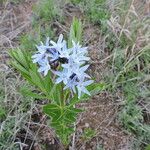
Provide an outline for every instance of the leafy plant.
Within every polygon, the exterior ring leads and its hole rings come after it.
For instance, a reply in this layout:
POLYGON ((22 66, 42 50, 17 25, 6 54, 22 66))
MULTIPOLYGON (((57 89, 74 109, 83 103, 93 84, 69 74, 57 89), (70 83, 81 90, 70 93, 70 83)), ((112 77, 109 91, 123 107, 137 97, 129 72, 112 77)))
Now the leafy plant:
POLYGON ((94 23, 96 23, 100 24, 104 21, 108 19, 109 19, 110 15, 110 13, 107 7, 106 0, 91 0, 93 1, 89 0, 71 0, 73 3, 78 4, 81 8, 82 9, 83 9, 88 19, 94 23))
POLYGON ((137 106, 134 102, 128 102, 128 103, 123 109, 120 114, 120 118, 125 128, 130 131, 135 133, 136 132, 139 130, 140 130, 141 123, 143 120, 142 111, 141 113, 141 108, 137 106))
MULTIPOLYGON (((84 66, 82 61, 81 67, 79 63, 79 68, 84 69, 78 73, 82 72, 82 74, 80 78, 74 73, 70 75, 68 79, 66 75, 71 73, 67 72, 61 77, 61 76, 66 69, 62 67, 69 65, 70 59, 67 58, 68 54, 74 56, 74 52, 70 53, 71 50, 75 50, 76 53, 78 49, 84 52, 87 48, 81 48, 81 46, 74 44, 81 40, 81 30, 82 32, 81 22, 76 19, 74 19, 72 24, 68 41, 74 40, 73 45, 69 42, 69 47, 75 46, 71 49, 67 49, 65 44, 65 49, 59 49, 62 43, 63 47, 66 42, 64 40, 61 44, 62 39, 62 35, 59 36, 58 43, 51 42, 56 46, 51 47, 48 45, 49 39, 47 40, 46 45, 42 44, 36 48, 40 51, 32 56, 30 52, 24 51, 20 49, 13 50, 9 53, 12 58, 11 63, 34 88, 31 89, 27 87, 22 87, 20 91, 23 94, 27 96, 32 97, 36 99, 45 99, 49 100, 49 103, 43 106, 43 112, 47 114, 50 118, 50 125, 54 128, 57 135, 66 148, 70 142, 70 138, 71 134, 75 132, 74 128, 74 124, 79 113, 83 111, 83 110, 75 107, 76 104, 83 100, 89 99, 89 95, 83 94, 84 93, 91 94, 92 95, 97 93, 105 88, 105 85, 100 83, 92 83, 91 80, 87 81, 80 81, 84 76, 89 77, 86 73, 83 72, 88 66, 84 66), (55 61, 51 61, 47 58, 53 56, 55 61), (45 60, 46 61, 50 62, 45 64, 45 60), (50 67, 54 68, 54 70, 51 70, 50 67), (87 85, 87 89, 83 86, 87 85), (37 62, 37 65, 32 62, 37 62), (55 70, 60 69, 60 72, 55 70), (44 77, 42 74, 40 73, 44 73, 44 77), (67 50, 69 53, 66 54, 67 50), (62 77, 65 75, 65 78, 62 77), (59 75, 57 79, 56 77, 59 75), (31 56, 33 59, 32 61, 31 56)), ((89 59, 85 56, 79 51, 81 58, 79 56, 74 59, 89 59)), ((73 66, 67 70, 69 71, 71 70, 73 66)))
POLYGON ((52 0, 41 0, 43 1, 39 1, 37 6, 36 4, 33 8, 34 11, 37 19, 41 19, 43 23, 44 22, 45 22, 53 20, 55 17, 55 19, 60 17, 61 12, 62 13, 60 9, 59 10, 59 6, 57 6, 56 2, 52 0))
POLYGON ((85 140, 89 140, 93 138, 96 134, 95 130, 94 130, 90 128, 85 128, 84 132, 83 133, 82 138, 85 140))

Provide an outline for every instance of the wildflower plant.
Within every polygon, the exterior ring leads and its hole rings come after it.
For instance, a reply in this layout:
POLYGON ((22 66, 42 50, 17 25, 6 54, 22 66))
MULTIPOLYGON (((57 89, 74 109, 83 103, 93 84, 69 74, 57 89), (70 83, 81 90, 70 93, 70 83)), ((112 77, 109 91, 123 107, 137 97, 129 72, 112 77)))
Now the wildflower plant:
POLYGON ((100 83, 94 83, 93 79, 87 74, 87 70, 89 67, 88 62, 90 59, 88 56, 88 51, 87 47, 81 46, 81 37, 82 29, 81 22, 76 19, 74 19, 70 29, 70 33, 68 41, 64 40, 63 36, 61 33, 56 43, 49 38, 47 38, 45 43, 42 43, 36 46, 37 50, 34 54, 30 54, 27 50, 26 52, 19 49, 10 51, 10 55, 12 59, 11 63, 34 88, 34 90, 29 88, 21 87, 21 91, 25 96, 29 96, 40 100, 48 100, 48 104, 43 106, 43 111, 46 115, 50 117, 50 125, 55 131, 61 142, 67 147, 70 142, 70 137, 75 131, 74 125, 78 114, 84 110, 82 109, 76 108, 76 104, 84 100, 86 100, 92 95, 97 93, 104 88, 104 85, 100 83))

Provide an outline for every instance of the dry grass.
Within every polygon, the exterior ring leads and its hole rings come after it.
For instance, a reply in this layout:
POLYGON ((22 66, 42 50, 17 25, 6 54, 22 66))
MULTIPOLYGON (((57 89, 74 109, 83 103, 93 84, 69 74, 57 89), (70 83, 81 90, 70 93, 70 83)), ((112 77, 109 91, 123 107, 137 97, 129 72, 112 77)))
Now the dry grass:
POLYGON ((19 88, 24 85, 25 85, 25 82, 24 82, 19 74, 14 72, 9 65, 9 61, 8 52, 11 49, 15 48, 18 44, 17 40, 18 36, 24 32, 29 26, 30 25, 31 5, 28 1, 22 4, 16 5, 15 4, 10 2, 11 1, 4 1, 6 2, 2 4, 0 8, 0 63, 0 78, 1 90, 0 95, 1 99, 0 100, 0 104, 4 110, 4 114, 1 121, 0 126, 1 124, 0 133, 0 149, 3 150, 5 149, 10 150, 23 149, 23 147, 26 147, 26 144, 21 142, 20 139, 17 139, 17 135, 20 130, 24 128, 26 128, 26 124, 29 120, 30 117, 32 113, 33 108, 35 108, 35 106, 33 102, 32 103, 33 99, 26 98, 22 96, 19 92, 19 88))

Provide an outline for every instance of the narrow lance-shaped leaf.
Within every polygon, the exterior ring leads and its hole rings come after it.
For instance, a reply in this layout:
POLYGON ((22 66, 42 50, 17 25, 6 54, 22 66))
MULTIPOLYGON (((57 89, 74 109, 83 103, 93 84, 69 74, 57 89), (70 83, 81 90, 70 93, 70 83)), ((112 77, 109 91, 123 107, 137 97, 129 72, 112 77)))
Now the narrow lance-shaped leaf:
POLYGON ((21 93, 25 96, 32 97, 38 99, 46 99, 48 98, 44 95, 37 93, 32 92, 32 90, 26 87, 22 87, 20 90, 21 93))
POLYGON ((72 41, 76 42, 80 42, 81 44, 82 34, 82 25, 81 21, 77 20, 79 19, 73 18, 73 22, 70 29, 69 38, 68 43, 68 47, 71 47, 72 45, 72 41))

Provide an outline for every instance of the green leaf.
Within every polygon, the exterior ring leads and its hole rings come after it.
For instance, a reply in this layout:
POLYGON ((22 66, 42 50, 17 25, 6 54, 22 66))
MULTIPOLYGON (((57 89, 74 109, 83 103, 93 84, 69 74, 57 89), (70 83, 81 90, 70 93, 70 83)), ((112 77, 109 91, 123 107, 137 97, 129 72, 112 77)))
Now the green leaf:
POLYGON ((57 106, 59 105, 53 104, 48 104, 44 106, 43 105, 43 109, 44 113, 45 113, 52 118, 53 123, 54 122, 58 120, 62 114, 62 110, 61 107, 57 106))
POLYGON ((30 75, 33 83, 39 87, 42 91, 42 92, 46 93, 45 87, 44 86, 44 82, 43 84, 42 79, 40 75, 38 74, 40 73, 35 72, 32 70, 30 70, 30 75))
POLYGON ((35 93, 31 91, 32 90, 26 87, 22 87, 20 90, 20 91, 22 94, 22 95, 35 98, 38 99, 46 99, 48 98, 44 95, 40 95, 39 93, 35 93))
POLYGON ((80 98, 79 100, 77 94, 74 95, 74 96, 70 101, 69 107, 73 106, 79 102, 80 102, 80 98))
POLYGON ((20 65, 15 61, 11 61, 11 63, 13 66, 15 68, 22 73, 27 74, 28 76, 29 73, 25 68, 20 65))
POLYGON ((95 83, 90 85, 86 88, 90 91, 91 95, 95 95, 102 91, 103 90, 107 89, 106 88, 106 84, 104 83, 95 83))
POLYGON ((66 122, 73 123, 76 121, 77 114, 81 112, 83 112, 83 110, 72 107, 67 107, 67 106, 63 109, 65 109, 65 115, 64 113, 65 120, 66 122))
POLYGON ((51 79, 51 75, 49 71, 48 73, 44 78, 43 80, 44 84, 46 90, 48 95, 49 95, 49 94, 51 90, 54 85, 51 79))
POLYGON ((72 45, 72 40, 75 42, 80 42, 81 44, 82 32, 82 25, 81 21, 75 18, 73 18, 73 22, 71 26, 69 36, 68 43, 68 47, 71 47, 72 45))
POLYGON ((147 146, 146 146, 145 150, 150 150, 150 144, 147 146))
POLYGON ((61 85, 59 84, 54 84, 50 91, 49 96, 49 98, 50 96, 54 103, 55 103, 59 105, 61 104, 61 85))
POLYGON ((30 56, 29 52, 27 57, 25 52, 20 50, 21 49, 17 49, 15 50, 11 50, 9 53, 9 54, 14 60, 15 62, 16 60, 16 64, 17 63, 21 66, 28 70, 29 69, 29 65, 31 62, 31 57, 29 62, 29 56, 30 56))
POLYGON ((74 123, 76 120, 76 116, 73 114, 66 114, 65 117, 65 121, 69 123, 74 123))
POLYGON ((6 114, 6 113, 5 109, 1 106, 0 107, 0 118, 3 118, 6 114))
POLYGON ((18 53, 18 58, 15 59, 19 60, 17 61, 21 63, 20 64, 26 68, 28 68, 29 64, 28 66, 25 56, 21 50, 19 49, 18 48, 17 55, 18 53))
MULTIPOLYGON (((88 92, 89 91, 91 95, 91 96, 95 95, 106 89, 106 87, 107 87, 105 83, 94 83, 90 85, 87 87, 88 92)), ((79 99, 81 100, 85 100, 89 99, 90 96, 86 94, 85 94, 79 99)))
POLYGON ((70 112, 68 113, 75 113, 73 114, 79 113, 84 111, 81 109, 70 107, 66 110, 70 112))

